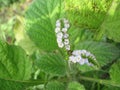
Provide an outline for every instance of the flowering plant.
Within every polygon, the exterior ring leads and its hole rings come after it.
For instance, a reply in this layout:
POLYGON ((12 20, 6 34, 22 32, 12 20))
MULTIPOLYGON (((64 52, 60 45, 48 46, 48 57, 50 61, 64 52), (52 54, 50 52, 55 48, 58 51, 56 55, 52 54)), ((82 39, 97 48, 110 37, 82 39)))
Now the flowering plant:
POLYGON ((0 41, 0 90, 60 90, 113 90, 113 88, 120 90, 120 68, 119 70, 120 62, 120 51, 119 47, 120 43, 120 25, 119 21, 120 15, 120 0, 97 0, 93 1, 89 0, 34 0, 30 5, 25 14, 25 18, 22 23, 23 27, 26 26, 22 32, 23 36, 20 41, 17 37, 14 45, 10 45, 3 41, 0 41))

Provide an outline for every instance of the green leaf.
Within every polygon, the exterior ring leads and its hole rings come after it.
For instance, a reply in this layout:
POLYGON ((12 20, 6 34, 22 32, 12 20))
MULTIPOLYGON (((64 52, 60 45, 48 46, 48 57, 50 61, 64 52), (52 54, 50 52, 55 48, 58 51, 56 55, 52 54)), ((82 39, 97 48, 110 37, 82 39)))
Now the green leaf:
POLYGON ((25 85, 21 83, 23 82, 29 79, 30 79, 32 66, 32 63, 28 58, 24 50, 17 46, 11 45, 9 45, 4 42, 0 41, 0 90, 24 90, 20 88, 24 88, 24 87, 26 84, 25 85))
POLYGON ((83 73, 95 70, 97 70, 97 68, 96 67, 85 65, 87 64, 81 65, 77 64, 76 66, 78 70, 82 72, 83 73))
POLYGON ((112 0, 106 0, 108 1, 104 0, 67 0, 66 5, 66 12, 67 16, 70 20, 72 25, 74 25, 76 27, 86 28, 90 28, 91 30, 95 30, 100 27, 102 22, 104 21, 104 16, 105 18, 108 9, 110 5, 112 0))
POLYGON ((0 79, 0 90, 24 90, 30 86, 38 85, 38 83, 34 83, 33 81, 24 81, 20 80, 22 81, 16 80, 4 79, 0 79))
POLYGON ((34 50, 38 50, 37 49, 36 45, 32 42, 26 33, 25 29, 24 31, 25 27, 25 21, 23 17, 17 16, 16 25, 15 23, 14 30, 15 37, 16 41, 15 39, 15 44, 20 46, 25 50, 28 55, 34 54, 32 53, 36 51, 34 50))
POLYGON ((40 49, 45 50, 54 50, 58 48, 56 41, 56 39, 55 32, 54 32, 56 20, 60 18, 63 13, 62 10, 63 12, 62 5, 62 1, 64 0, 35 0, 29 8, 26 13, 26 19, 27 27, 26 25, 27 31, 27 32, 30 38, 40 49))
POLYGON ((65 85, 63 83, 56 81, 51 81, 50 83, 49 81, 46 87, 46 90, 65 90, 65 85))
POLYGON ((104 21, 104 22, 101 27, 101 31, 102 30, 106 31, 104 32, 109 38, 114 40, 115 41, 120 42, 120 1, 118 0, 113 0, 113 2, 109 10, 105 20, 104 21))
POLYGON ((0 78, 14 79, 19 80, 28 80, 30 77, 32 65, 32 63, 28 58, 24 50, 17 46, 11 45, 9 45, 3 42, 0 42, 0 78))
POLYGON ((44 72, 54 75, 65 75, 66 73, 66 60, 65 62, 64 58, 61 58, 63 57, 57 54, 49 54, 41 56, 39 60, 37 61, 38 67, 44 71, 44 72))
POLYGON ((112 62, 110 61, 114 60, 119 56, 120 50, 113 45, 112 45, 108 43, 100 42, 88 41, 84 41, 86 42, 81 42, 75 46, 75 49, 80 50, 84 49, 91 52, 91 53, 95 55, 96 58, 99 63, 100 66, 107 65, 105 64, 112 62))
POLYGON ((77 28, 75 27, 71 27, 69 31, 70 39, 71 44, 74 45, 82 41, 88 40, 88 41, 93 39, 93 34, 90 30, 77 28))
POLYGON ((81 84, 75 81, 71 82, 68 84, 68 89, 66 90, 85 90, 84 86, 81 84))
POLYGON ((119 78, 120 74, 120 61, 116 61, 118 62, 114 63, 110 69, 110 76, 111 80, 115 82, 120 84, 120 76, 119 78))

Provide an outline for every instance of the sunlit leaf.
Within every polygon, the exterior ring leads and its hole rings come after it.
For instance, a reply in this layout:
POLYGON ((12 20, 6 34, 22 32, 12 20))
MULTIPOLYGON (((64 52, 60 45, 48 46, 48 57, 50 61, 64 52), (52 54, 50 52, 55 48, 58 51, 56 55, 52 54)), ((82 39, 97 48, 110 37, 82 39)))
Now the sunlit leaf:
POLYGON ((57 49, 58 46, 57 45, 56 41, 55 32, 54 32, 56 20, 60 18, 63 12, 62 5, 63 0, 34 0, 34 1, 27 11, 26 14, 26 18, 27 26, 26 24, 27 32, 30 38, 40 49, 45 50, 53 50, 57 49))

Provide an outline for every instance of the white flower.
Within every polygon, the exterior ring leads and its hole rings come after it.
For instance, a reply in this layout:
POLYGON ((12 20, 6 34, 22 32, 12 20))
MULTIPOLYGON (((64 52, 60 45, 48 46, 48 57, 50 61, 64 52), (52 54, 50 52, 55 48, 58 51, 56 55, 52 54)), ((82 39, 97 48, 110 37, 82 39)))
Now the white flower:
POLYGON ((81 65, 85 64, 85 61, 82 57, 81 60, 79 62, 80 66, 81 65))
POLYGON ((81 55, 81 51, 79 50, 74 50, 72 53, 72 54, 78 56, 76 55, 81 55))
POLYGON ((85 58, 84 61, 85 64, 88 64, 89 62, 87 58, 85 58))
POLYGON ((61 48, 65 47, 63 46, 65 45, 61 42, 57 44, 59 45, 58 46, 61 48))
POLYGON ((57 38, 57 43, 58 43, 62 42, 62 38, 57 38))
POLYGON ((79 55, 78 56, 74 56, 76 57, 76 61, 79 62, 81 62, 79 61, 83 58, 79 55))
POLYGON ((74 56, 74 60, 71 61, 74 62, 81 64, 80 65, 86 64, 90 66, 94 65, 90 62, 89 63, 88 57, 90 57, 94 60, 96 60, 95 56, 89 52, 85 50, 75 50, 73 51, 71 56, 74 56), (82 57, 83 53, 86 57, 87 58, 82 57))
POLYGON ((69 39, 64 39, 64 44, 67 45, 69 44, 69 39))
POLYGON ((67 28, 62 28, 62 32, 66 33, 67 32, 67 28))
POLYGON ((85 50, 81 50, 82 55, 83 54, 86 54, 88 52, 85 50))
POLYGON ((64 19, 60 19, 56 21, 56 26, 55 31, 57 39, 58 46, 61 47, 59 48, 65 47, 66 50, 70 50, 69 39, 68 40, 69 35, 67 34, 67 30, 70 26, 70 25, 67 19, 63 18, 64 19), (63 22, 64 26, 63 28, 62 28, 61 23, 63 22), (61 27, 62 29, 61 31, 61 27))
POLYGON ((60 32, 60 28, 56 27, 55 30, 56 33, 60 32))
POLYGON ((62 32, 58 32, 60 33, 57 33, 57 38, 62 38, 63 37, 63 33, 62 32))
POLYGON ((66 50, 70 50, 70 45, 65 45, 66 50))
POLYGON ((68 38, 69 36, 69 34, 65 33, 63 36, 63 38, 68 38))
POLYGON ((70 56, 69 58, 69 62, 70 61, 74 63, 76 63, 76 57, 72 56, 70 56))
POLYGON ((61 25, 61 23, 56 23, 56 27, 60 27, 61 25))
POLYGON ((69 24, 64 24, 66 25, 63 27, 68 28, 71 26, 69 24))

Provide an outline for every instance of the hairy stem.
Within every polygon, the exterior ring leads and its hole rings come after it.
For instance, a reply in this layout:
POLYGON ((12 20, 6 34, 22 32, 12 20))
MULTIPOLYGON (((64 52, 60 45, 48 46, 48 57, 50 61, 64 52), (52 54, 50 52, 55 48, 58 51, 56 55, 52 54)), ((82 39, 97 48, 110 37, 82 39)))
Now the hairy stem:
POLYGON ((117 87, 120 87, 120 84, 110 80, 107 80, 97 79, 89 77, 80 76, 80 79, 83 80, 92 82, 96 82, 104 85, 109 85, 117 87))

